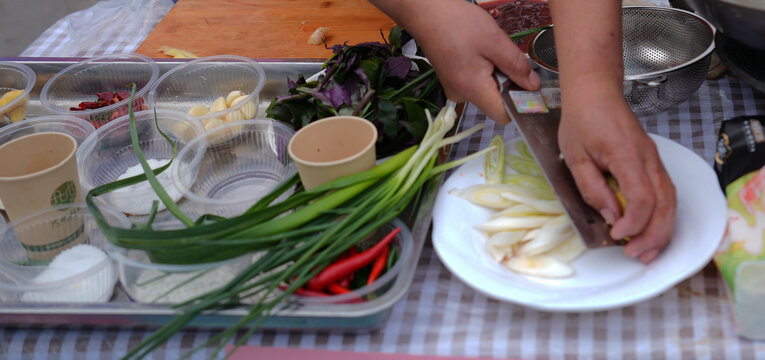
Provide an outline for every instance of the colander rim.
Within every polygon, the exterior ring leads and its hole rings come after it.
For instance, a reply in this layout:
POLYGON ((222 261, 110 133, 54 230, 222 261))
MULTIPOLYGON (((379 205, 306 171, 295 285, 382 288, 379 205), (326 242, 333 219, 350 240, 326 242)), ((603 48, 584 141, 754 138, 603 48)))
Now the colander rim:
MULTIPOLYGON (((681 9, 656 6, 623 6, 623 10, 638 9, 644 9, 660 11, 681 13, 694 18, 707 26, 711 32, 711 40, 709 45, 701 54, 678 65, 666 69, 638 74, 624 76, 624 81, 642 80, 655 78, 692 65, 710 55, 715 49, 715 43, 716 29, 709 21, 695 13, 681 9)), ((558 69, 549 65, 538 57, 534 49, 534 45, 539 37, 545 33, 554 29, 554 24, 549 28, 545 29, 535 34, 529 44, 528 56, 537 64, 541 67, 556 74, 558 73, 558 69)))

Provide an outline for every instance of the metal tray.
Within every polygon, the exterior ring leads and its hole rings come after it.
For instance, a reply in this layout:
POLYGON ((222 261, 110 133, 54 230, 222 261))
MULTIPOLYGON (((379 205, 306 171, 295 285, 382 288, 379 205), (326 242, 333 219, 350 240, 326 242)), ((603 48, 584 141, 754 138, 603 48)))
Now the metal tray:
MULTIPOLYGON (((387 292, 377 298, 363 303, 349 304, 307 304, 280 310, 258 326, 263 329, 371 329, 381 326, 395 303, 404 296, 412 281, 422 248, 429 233, 433 203, 442 178, 438 176, 427 183, 417 206, 405 212, 401 217, 410 227, 414 242, 413 253, 387 292)), ((71 324, 83 324, 99 326, 140 327, 157 327, 163 325, 180 312, 169 306, 131 302, 126 293, 118 285, 110 303, 96 304, 54 304, 0 303, 0 323, 38 325, 71 324)), ((316 62, 262 60, 267 80, 261 96, 261 113, 272 97, 287 93, 286 78, 296 79, 298 74, 310 75, 319 71, 322 63, 316 62)), ((48 114, 42 106, 39 99, 41 89, 50 78, 64 68, 80 60, 75 58, 0 58, 0 61, 10 61, 22 63, 32 68, 38 77, 30 97, 27 118, 48 114)), ((232 325, 248 312, 245 306, 227 310, 202 314, 190 323, 188 327, 205 328, 217 328, 232 325)), ((157 60, 162 74, 187 60, 157 60)))

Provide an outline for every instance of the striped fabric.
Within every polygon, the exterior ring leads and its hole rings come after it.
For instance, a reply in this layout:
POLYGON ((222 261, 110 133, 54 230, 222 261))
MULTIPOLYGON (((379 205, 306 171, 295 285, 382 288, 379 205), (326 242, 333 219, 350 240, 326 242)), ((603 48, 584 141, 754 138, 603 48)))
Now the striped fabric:
MULTIPOLYGON (((412 285, 404 298, 396 304, 381 329, 371 332, 329 332, 261 331, 246 340, 248 345, 256 345, 354 351, 534 359, 765 359, 765 342, 754 342, 736 338, 720 278, 713 265, 657 297, 630 307, 610 311, 578 314, 545 313, 490 299, 475 292, 450 274, 427 243, 419 262, 412 285)), ((745 114, 765 113, 765 95, 757 93, 735 78, 724 77, 716 81, 707 81, 690 101, 662 114, 640 119, 649 131, 668 137, 692 149, 712 164, 715 135, 722 119, 745 114)), ((0 329, 0 357, 11 359, 111 359, 122 354, 152 332, 144 328, 96 329, 84 327, 58 327, 39 329, 7 327, 0 329)), ((178 334, 152 355, 153 359, 174 358, 210 338, 215 332, 203 330, 189 330, 178 334)), ((493 125, 457 145, 453 156, 463 156, 487 145, 494 133, 503 132, 506 138, 516 137, 514 127, 493 125)), ((485 115, 470 104, 465 108, 463 127, 487 120, 485 115)), ((211 349, 206 349, 193 358, 207 358, 211 349)))
MULTIPOLYGON (((610 311, 578 314, 544 313, 508 303, 495 301, 475 292, 453 276, 441 263, 428 241, 425 246, 411 286, 405 297, 395 305, 389 317, 379 330, 370 332, 332 332, 260 331, 246 340, 248 345, 257 345, 371 352, 472 356, 500 358, 552 359, 765 359, 765 342, 753 342, 736 337, 720 279, 713 265, 657 297, 629 307, 610 311)), ((715 137, 722 120, 740 115, 765 114, 765 96, 734 78, 724 77, 719 80, 705 82, 696 95, 676 108, 641 120, 647 130, 669 138, 693 150, 711 164, 715 149, 715 137)), ((74 325, 44 328, 0 327, 0 359, 113 359, 124 354, 152 332, 143 328, 91 328, 74 325)), ((503 133, 507 139, 518 136, 512 126, 502 127, 491 122, 471 103, 464 111, 463 127, 487 121, 492 125, 455 146, 453 156, 463 156, 486 146, 495 133, 503 133)), ((177 334, 151 355, 150 359, 173 359, 209 339, 216 332, 205 330, 188 330, 177 334)), ((21 55, 27 56, 49 56, 72 41, 61 24, 55 24, 21 55)), ((90 56, 113 52, 131 52, 142 40, 116 37, 77 56, 90 56)), ((213 349, 204 349, 191 359, 207 359, 213 349)))

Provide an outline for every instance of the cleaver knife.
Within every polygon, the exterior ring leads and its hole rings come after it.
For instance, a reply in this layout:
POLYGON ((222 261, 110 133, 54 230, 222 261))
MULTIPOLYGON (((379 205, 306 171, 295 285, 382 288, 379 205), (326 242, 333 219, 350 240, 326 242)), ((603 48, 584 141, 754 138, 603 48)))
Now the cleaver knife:
POLYGON ((621 244, 609 236, 610 227, 598 212, 585 202, 576 186, 572 175, 562 158, 558 144, 558 131, 561 113, 560 106, 560 91, 556 88, 543 88, 538 91, 529 91, 519 87, 501 72, 495 71, 494 75, 497 80, 506 111, 524 139, 543 172, 545 177, 561 202, 568 217, 588 248, 597 248, 621 244))

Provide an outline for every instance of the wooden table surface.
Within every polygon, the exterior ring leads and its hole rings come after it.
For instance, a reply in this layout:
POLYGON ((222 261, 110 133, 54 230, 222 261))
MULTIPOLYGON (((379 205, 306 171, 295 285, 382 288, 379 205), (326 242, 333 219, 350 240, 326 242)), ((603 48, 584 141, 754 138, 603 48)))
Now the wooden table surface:
POLYGON ((347 42, 351 44, 368 41, 382 41, 381 31, 386 35, 396 23, 365 0, 180 0, 142 43, 136 52, 155 58, 169 57, 158 50, 162 45, 190 51, 200 57, 215 55, 238 55, 259 59, 326 59, 333 53, 323 45, 308 45, 307 40, 317 27, 330 27, 326 42, 331 45, 347 42))

